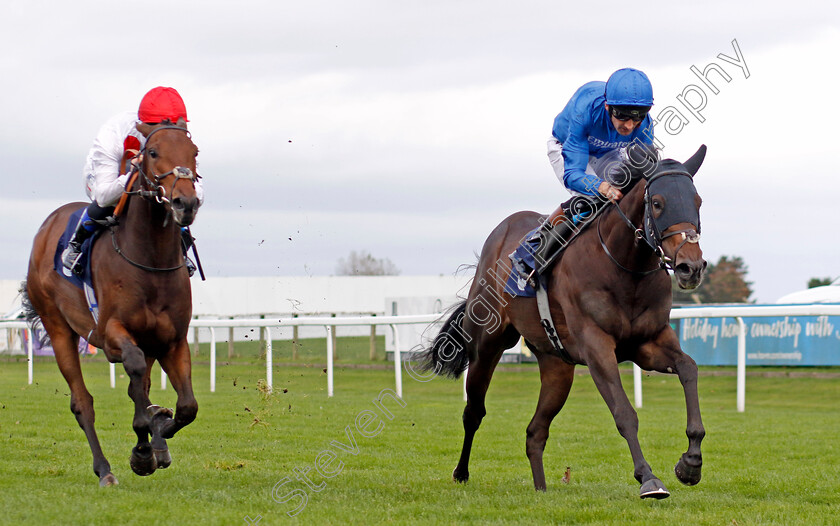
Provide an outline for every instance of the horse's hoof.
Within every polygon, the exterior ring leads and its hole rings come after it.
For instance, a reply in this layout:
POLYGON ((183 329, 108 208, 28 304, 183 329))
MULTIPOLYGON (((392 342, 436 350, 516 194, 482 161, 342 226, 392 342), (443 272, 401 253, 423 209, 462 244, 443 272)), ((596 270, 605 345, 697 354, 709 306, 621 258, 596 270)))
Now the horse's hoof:
POLYGON ((106 487, 111 486, 118 485, 118 481, 112 473, 109 473, 100 478, 99 483, 100 487, 106 487))
POLYGON ((457 467, 453 472, 452 476, 454 481, 461 483, 466 483, 469 478, 469 472, 467 471, 461 473, 457 467))
POLYGON ((701 479, 702 460, 698 458, 697 462, 689 463, 685 454, 684 454, 675 466, 674 471, 677 478, 680 482, 686 485, 691 486, 698 484, 701 479))
POLYGON ((172 419, 174 413, 172 409, 162 407, 153 404, 147 407, 146 412, 150 419, 154 419, 155 416, 162 415, 172 419))
POLYGON ((135 446, 132 450, 132 454, 130 458, 130 464, 131 468, 137 475, 146 476, 153 474, 158 467, 157 462, 150 445, 147 444, 143 446, 135 446))
POLYGON ((670 493, 659 479, 655 477, 642 484, 640 491, 640 498, 644 499, 647 498, 663 499, 669 497, 670 493))
POLYGON ((168 449, 154 449, 154 456, 157 463, 157 469, 164 469, 170 466, 172 461, 171 456, 168 449))

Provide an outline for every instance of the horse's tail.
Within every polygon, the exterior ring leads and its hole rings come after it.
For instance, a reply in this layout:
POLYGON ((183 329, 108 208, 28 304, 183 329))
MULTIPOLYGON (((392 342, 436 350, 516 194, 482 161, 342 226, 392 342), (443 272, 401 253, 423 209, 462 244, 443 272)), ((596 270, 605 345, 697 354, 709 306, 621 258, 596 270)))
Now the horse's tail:
POLYGON ((49 344, 49 337, 47 333, 43 328, 43 324, 39 315, 33 306, 27 292, 27 281, 25 280, 21 282, 19 290, 21 297, 21 303, 24 316, 30 327, 33 337, 37 334, 36 330, 40 330, 40 336, 39 341, 42 347, 49 344))
POLYGON ((432 371, 436 374, 442 374, 450 378, 458 378, 464 370, 468 367, 469 359, 466 336, 462 325, 466 308, 466 300, 458 303, 429 348, 420 355, 421 369, 427 371, 432 371))

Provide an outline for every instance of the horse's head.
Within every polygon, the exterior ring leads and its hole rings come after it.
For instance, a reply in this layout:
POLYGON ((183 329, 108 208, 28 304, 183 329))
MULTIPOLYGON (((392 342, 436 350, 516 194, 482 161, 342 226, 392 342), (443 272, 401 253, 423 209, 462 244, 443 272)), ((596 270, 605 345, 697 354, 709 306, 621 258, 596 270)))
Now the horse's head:
POLYGON ((143 156, 140 172, 144 178, 141 182, 157 201, 170 207, 175 223, 181 226, 188 226, 194 221, 199 205, 194 182, 198 176, 196 172, 196 158, 199 151, 192 141, 184 120, 180 118, 176 124, 167 121, 154 125, 143 123, 137 125, 137 129, 147 138, 142 152, 143 156))
POLYGON ((672 267, 679 287, 683 289, 693 289, 700 285, 706 265, 699 243, 700 235, 700 225, 699 210, 702 201, 695 188, 693 178, 703 161, 706 153, 706 148, 704 144, 687 162, 681 163, 670 159, 659 162, 655 172, 647 177, 645 193, 644 234, 649 244, 661 250, 663 259, 672 267))

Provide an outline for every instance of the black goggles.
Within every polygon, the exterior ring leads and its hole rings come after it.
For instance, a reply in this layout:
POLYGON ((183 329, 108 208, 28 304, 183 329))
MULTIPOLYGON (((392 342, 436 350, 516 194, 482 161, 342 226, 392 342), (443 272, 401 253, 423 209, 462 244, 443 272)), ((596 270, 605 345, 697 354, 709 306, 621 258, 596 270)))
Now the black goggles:
POLYGON ((611 116, 621 121, 633 120, 635 122, 640 122, 645 119, 650 108, 651 107, 637 106, 610 106, 610 112, 611 116))

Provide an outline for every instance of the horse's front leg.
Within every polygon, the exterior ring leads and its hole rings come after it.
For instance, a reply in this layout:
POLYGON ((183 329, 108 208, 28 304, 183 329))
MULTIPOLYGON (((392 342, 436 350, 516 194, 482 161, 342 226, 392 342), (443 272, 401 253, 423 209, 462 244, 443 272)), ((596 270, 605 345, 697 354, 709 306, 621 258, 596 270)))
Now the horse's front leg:
MULTIPOLYGON (((148 432, 151 436, 151 445, 157 469, 166 469, 171 463, 171 457, 165 440, 158 431, 161 422, 172 419, 173 412, 171 409, 152 404, 146 407, 146 416, 148 420, 148 432)), ((148 397, 151 381, 151 371, 155 361, 153 357, 146 356, 146 371, 144 379, 144 386, 148 397)))
POLYGON ((643 369, 678 375, 684 390, 687 413, 687 421, 686 434, 689 440, 688 449, 681 457, 675 467, 675 474, 682 483, 688 485, 694 485, 700 482, 702 464, 701 443, 706 434, 701 417, 697 384, 698 372, 696 364, 693 359, 680 349, 678 338, 669 326, 656 341, 645 344, 641 347, 636 363, 643 369))
POLYGON ((164 439, 171 438, 179 430, 192 422, 196 417, 198 405, 193 392, 191 376, 191 361, 188 341, 184 338, 176 344, 170 352, 159 358, 159 362, 168 376, 171 383, 177 394, 176 410, 172 419, 171 412, 168 418, 154 418, 152 426, 153 435, 157 435, 164 439))
POLYGON ((106 331, 106 343, 110 348, 109 352, 118 352, 122 357, 123 366, 129 378, 128 394, 134 403, 135 409, 132 425, 138 439, 137 444, 132 450, 130 461, 131 468, 137 474, 143 476, 151 475, 158 467, 149 441, 150 423, 148 408, 152 405, 149 398, 150 379, 149 368, 145 355, 121 323, 113 319, 108 324, 106 331))
POLYGON ((611 411, 618 430, 629 446, 634 465, 634 476, 641 485, 640 498, 655 498, 660 499, 668 497, 670 493, 661 481, 654 475, 650 466, 643 455, 638 438, 638 417, 629 400, 622 386, 615 353, 615 343, 613 339, 599 330, 590 330, 586 337, 580 340, 585 344, 582 354, 588 366, 595 385, 611 411))

